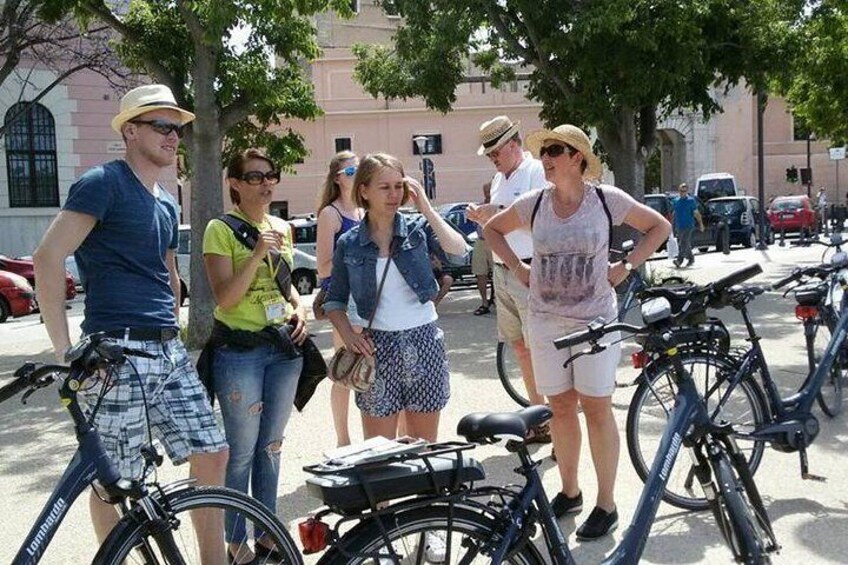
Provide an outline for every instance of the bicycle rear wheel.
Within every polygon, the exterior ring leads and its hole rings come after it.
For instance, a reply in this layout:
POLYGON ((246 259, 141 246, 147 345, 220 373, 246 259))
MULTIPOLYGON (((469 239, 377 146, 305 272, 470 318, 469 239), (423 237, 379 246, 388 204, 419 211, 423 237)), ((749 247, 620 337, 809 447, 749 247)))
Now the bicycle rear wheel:
POLYGON ((233 512, 245 521, 246 537, 228 556, 226 563, 248 562, 252 564, 281 563, 291 565, 303 563, 300 554, 290 536, 278 519, 264 506, 251 497, 237 491, 220 487, 195 487, 190 489, 167 493, 165 507, 169 506, 174 514, 171 528, 163 538, 155 539, 151 531, 152 524, 141 519, 144 515, 141 511, 126 515, 111 532, 92 561, 98 565, 125 564, 191 564, 221 560, 226 550, 223 545, 219 548, 211 548, 207 545, 201 546, 192 523, 191 513, 200 510, 213 510, 233 512), (254 536, 261 532, 264 545, 276 550, 276 554, 258 556, 251 562, 249 558, 256 548, 254 536))
POLYGON ((521 370, 513 348, 509 343, 499 341, 497 346, 496 357, 497 371, 501 382, 508 395, 517 403, 522 407, 529 407, 530 403, 527 397, 521 370))
MULTIPOLYGON (((846 370, 845 364, 846 360, 844 352, 835 359, 828 374, 817 395, 818 404, 826 415, 830 417, 835 417, 842 411, 842 396, 843 374, 846 370)), ((831 331, 825 323, 817 323, 815 330, 815 334, 813 338, 813 356, 815 364, 811 369, 817 368, 831 339, 831 331)))
POLYGON ((763 535, 761 517, 752 507, 742 481, 731 464, 727 453, 722 450, 710 458, 718 491, 713 510, 723 536, 733 552, 737 562, 748 564, 759 564, 771 562, 768 552, 769 543, 763 535))
MULTIPOLYGON (((499 537, 498 524, 491 517, 470 508, 454 506, 451 515, 447 504, 423 507, 417 507, 380 517, 391 542, 391 552, 376 518, 362 522, 342 537, 320 560, 319 564, 358 565, 392 563, 434 563, 439 562, 471 564, 491 563, 491 556, 484 554, 483 549, 491 539, 496 544, 499 537), (433 545, 428 545, 434 535, 439 537, 444 544, 444 553, 438 556, 432 554, 433 545)), ((546 562, 532 543, 528 541, 508 555, 504 562, 516 565, 540 565, 546 562)))
MULTIPOLYGON (((644 482, 647 478, 674 403, 677 390, 672 378, 674 367, 667 358, 647 369, 633 396, 629 407, 626 428, 626 438, 629 456, 636 472, 644 482)), ((734 387, 714 418, 716 422, 725 421, 733 425, 736 437, 753 473, 759 467, 765 447, 764 442, 746 439, 746 435, 763 424, 768 418, 768 406, 761 388, 749 374, 734 387)), ((680 359, 701 392, 711 416, 718 408, 718 403, 728 390, 727 379, 734 374, 736 367, 732 360, 714 352, 691 351, 680 354, 680 359)), ((695 477, 693 466, 685 448, 680 450, 668 478, 662 497, 668 503, 680 508, 691 510, 707 510, 709 506, 695 477)))

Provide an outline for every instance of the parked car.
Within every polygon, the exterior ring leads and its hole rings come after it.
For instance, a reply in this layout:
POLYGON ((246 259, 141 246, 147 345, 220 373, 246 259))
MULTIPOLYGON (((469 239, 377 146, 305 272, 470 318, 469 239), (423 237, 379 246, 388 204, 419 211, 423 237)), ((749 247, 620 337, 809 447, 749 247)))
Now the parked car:
POLYGON ((768 212, 768 218, 773 231, 810 231, 814 229, 816 224, 816 213, 809 198, 805 195, 776 197, 771 203, 768 212))
MULTIPOLYGON (((34 264, 31 257, 22 257, 13 259, 4 255, 0 255, 0 270, 14 273, 25 278, 32 288, 35 288, 34 264)), ((71 273, 66 270, 65 274, 66 284, 66 300, 74 299, 77 293, 75 280, 71 273)))
POLYGON ((14 273, 0 270, 0 323, 4 322, 10 317, 18 317, 30 314, 35 310, 35 303, 34 290, 27 280, 23 277, 14 273))
MULTIPOLYGON (((311 294, 317 285, 317 264, 314 256, 303 251, 295 245, 293 257, 292 282, 300 294, 311 294)), ((190 297, 191 288, 190 263, 192 247, 190 225, 180 225, 179 230, 179 240, 177 252, 177 264, 181 285, 180 306, 185 303, 186 298, 190 297)))
POLYGON ((75 259, 75 257, 73 254, 66 257, 65 264, 66 271, 67 271, 72 275, 74 279, 77 292, 79 293, 84 291, 84 285, 83 280, 75 259))
POLYGON ((459 202, 441 205, 436 211, 444 218, 455 225, 466 237, 476 233, 477 224, 466 217, 466 209, 470 203, 467 202, 459 202))
MULTIPOLYGON (((751 248, 755 246, 760 239, 758 218, 762 212, 759 200, 751 196, 737 196, 733 197, 722 197, 713 199, 707 202, 706 206, 712 217, 725 219, 729 227, 729 242, 731 246, 736 244, 751 248)), ((771 244, 774 240, 770 224, 766 220, 765 225, 764 241, 771 244)))
POLYGON ((292 227, 293 239, 295 248, 299 249, 303 252, 313 257, 316 255, 317 227, 317 222, 314 218, 295 218, 288 221, 292 227))

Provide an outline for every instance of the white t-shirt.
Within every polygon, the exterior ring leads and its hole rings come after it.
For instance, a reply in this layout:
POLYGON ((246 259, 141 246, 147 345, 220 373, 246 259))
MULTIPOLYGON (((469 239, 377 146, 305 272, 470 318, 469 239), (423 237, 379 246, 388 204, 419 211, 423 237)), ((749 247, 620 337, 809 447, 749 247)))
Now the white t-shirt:
MULTIPOLYGON (((381 294, 378 300, 373 322, 371 328, 384 331, 401 331, 421 326, 436 321, 438 318, 435 307, 432 301, 421 304, 416 293, 412 290, 399 271, 393 260, 389 267, 381 294)), ((378 256, 376 268, 378 286, 382 277, 388 258, 378 256)))
MULTIPOLYGON (((534 159, 529 152, 524 152, 524 158, 517 168, 507 177, 499 172, 493 177, 491 185, 491 203, 508 207, 519 197, 531 190, 543 188, 548 186, 541 161, 534 159)), ((506 235, 506 240, 515 254, 521 259, 526 259, 533 256, 533 243, 529 229, 521 228, 506 235)), ((503 263, 503 261, 497 254, 493 254, 494 262, 503 263)))
MULTIPOLYGON (((524 224, 529 226, 534 206, 541 193, 542 197, 533 226, 534 255, 530 277, 530 312, 560 316, 582 322, 587 322, 599 316, 609 319, 615 316, 616 303, 614 290, 608 280, 609 260, 608 250, 609 223, 594 185, 584 184, 584 197, 578 209, 565 220, 556 215, 551 202, 552 187, 541 191, 535 190, 519 198, 513 206, 524 224)), ((608 185, 600 185, 614 225, 620 225, 636 201, 632 197, 618 188, 608 185)))

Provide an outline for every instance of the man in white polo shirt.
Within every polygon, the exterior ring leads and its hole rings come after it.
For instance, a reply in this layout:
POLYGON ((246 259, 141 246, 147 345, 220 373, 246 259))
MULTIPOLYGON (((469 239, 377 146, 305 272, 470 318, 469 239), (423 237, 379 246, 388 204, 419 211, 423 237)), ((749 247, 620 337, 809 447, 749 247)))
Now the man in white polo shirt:
MULTIPOLYGON (((506 116, 498 116, 481 125, 479 155, 486 155, 495 167, 497 171, 491 182, 491 200, 490 204, 470 205, 467 214, 468 218, 482 225, 499 210, 505 208, 521 195, 529 190, 546 187, 547 183, 541 162, 533 158, 530 153, 523 150, 519 130, 520 123, 514 123, 506 116)), ((501 258, 494 254, 493 285, 494 283, 499 338, 511 344, 518 360, 530 402, 534 404, 544 404, 544 397, 536 392, 532 366, 527 342, 526 325, 529 291, 505 266, 501 258)), ((519 229, 506 236, 511 248, 525 261, 529 263, 533 254, 532 238, 529 229, 519 229)), ((547 429, 534 430, 530 441, 547 443, 551 440, 547 429)))

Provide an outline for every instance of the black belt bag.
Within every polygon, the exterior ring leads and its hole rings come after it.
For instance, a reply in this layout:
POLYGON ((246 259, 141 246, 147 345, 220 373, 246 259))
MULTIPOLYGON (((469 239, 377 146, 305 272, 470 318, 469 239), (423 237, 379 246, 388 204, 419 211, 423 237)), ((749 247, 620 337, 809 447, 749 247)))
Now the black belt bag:
POLYGON ((172 327, 132 327, 102 332, 108 337, 121 340, 127 339, 134 341, 153 341, 163 343, 171 340, 179 336, 179 329, 172 327))

